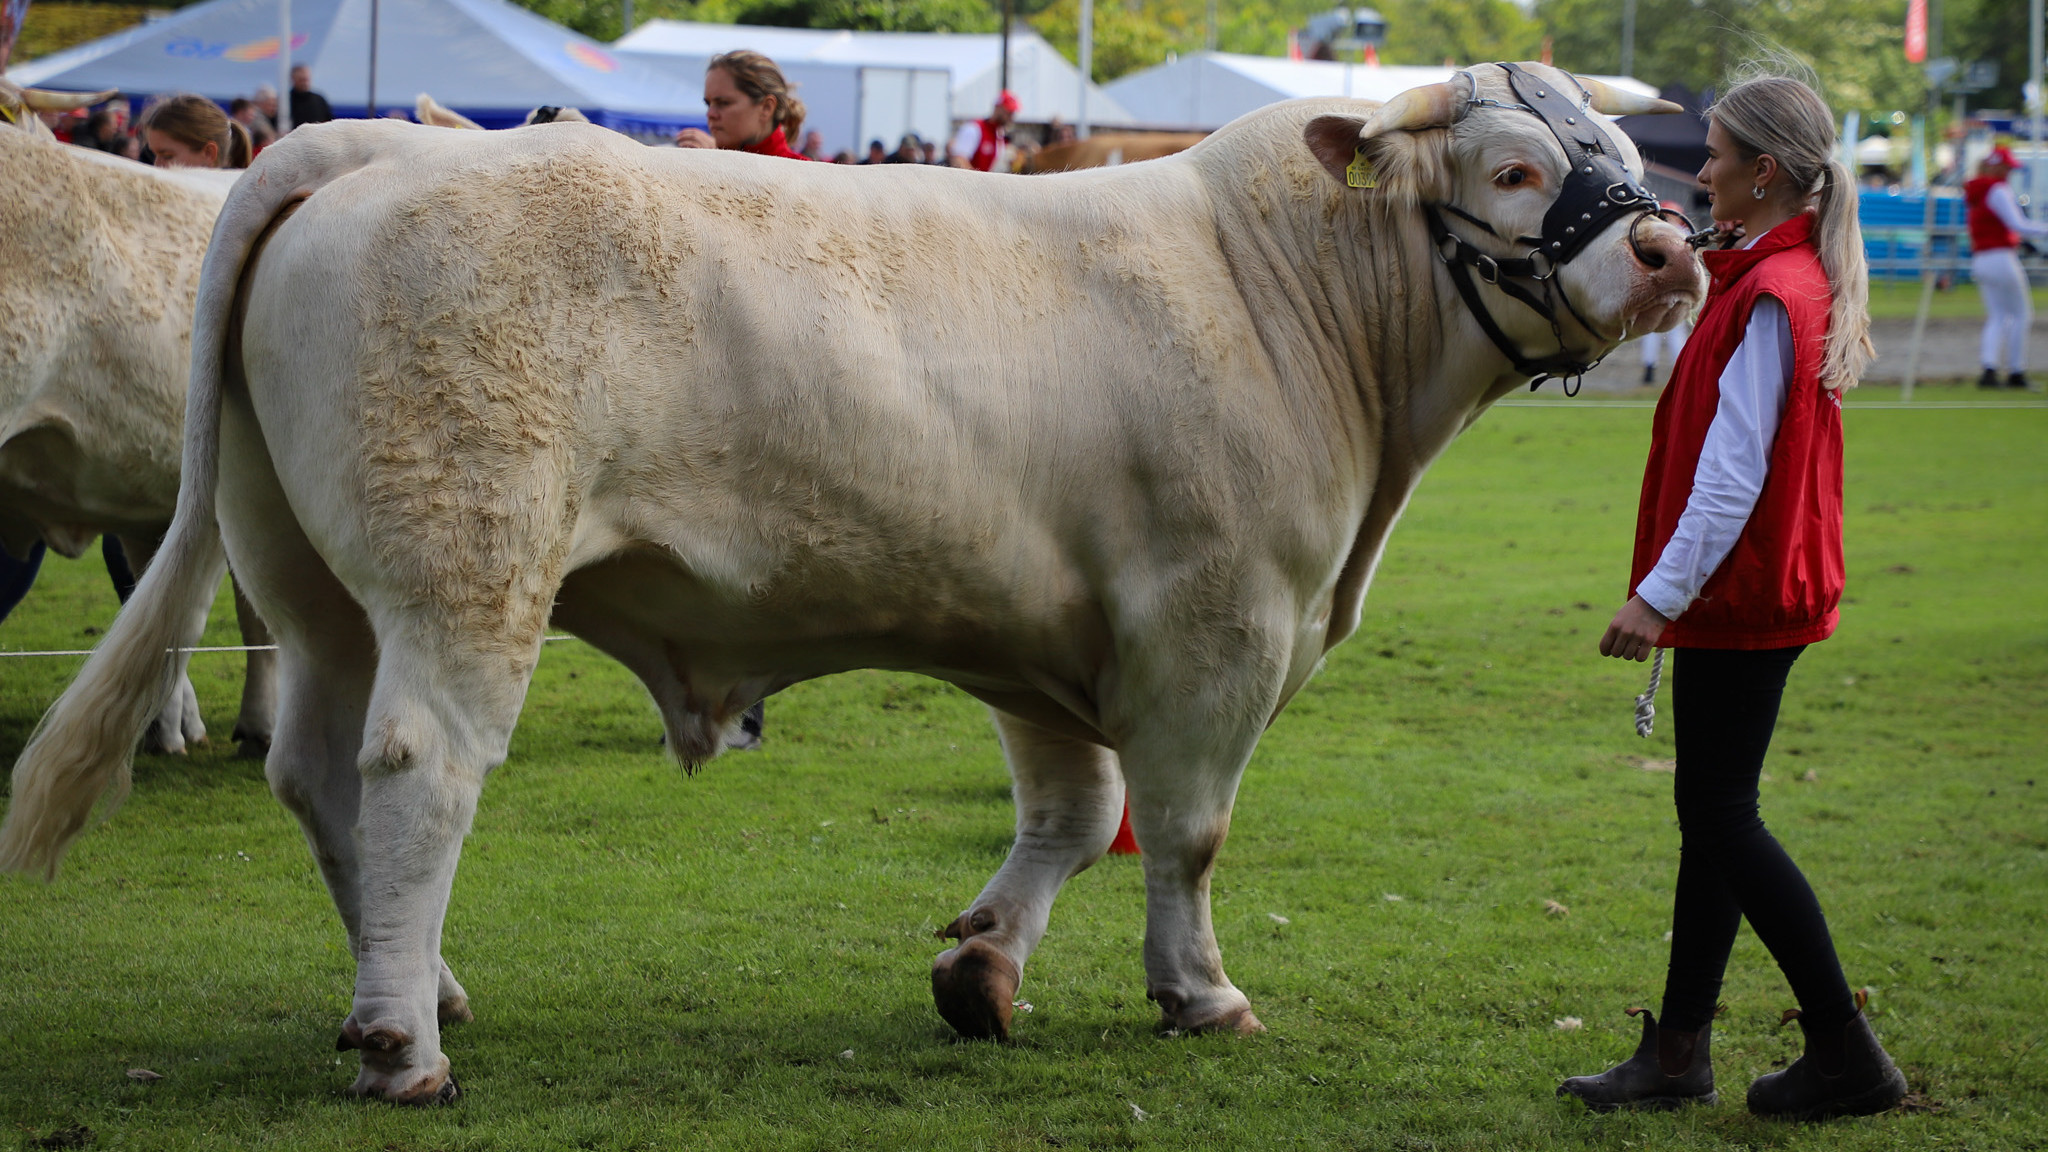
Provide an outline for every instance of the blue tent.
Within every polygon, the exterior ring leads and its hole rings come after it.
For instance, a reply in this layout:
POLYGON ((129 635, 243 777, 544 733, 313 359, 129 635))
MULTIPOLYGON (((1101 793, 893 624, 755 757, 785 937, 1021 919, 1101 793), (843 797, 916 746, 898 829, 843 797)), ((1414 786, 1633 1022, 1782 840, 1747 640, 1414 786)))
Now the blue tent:
MULTIPOLYGON (((667 135, 686 125, 704 125, 704 107, 698 90, 505 0, 378 0, 376 100, 379 109, 408 108, 422 91, 487 127, 511 127, 537 105, 576 106, 598 123, 631 133, 667 135)), ((12 68, 6 75, 17 84, 76 91, 116 88, 131 96, 188 91, 224 101, 278 81, 279 0, 208 0, 161 19, 12 68)), ((371 0, 293 0, 291 59, 311 67, 315 89, 326 95, 338 116, 362 116, 369 101, 371 0)))

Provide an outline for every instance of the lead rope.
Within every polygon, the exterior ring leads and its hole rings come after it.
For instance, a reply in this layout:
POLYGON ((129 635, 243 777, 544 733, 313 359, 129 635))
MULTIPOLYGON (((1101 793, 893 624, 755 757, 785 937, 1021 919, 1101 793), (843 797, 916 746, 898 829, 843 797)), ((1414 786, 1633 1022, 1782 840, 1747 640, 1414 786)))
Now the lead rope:
POLYGON ((1639 737, 1648 738, 1652 733, 1656 712, 1654 700, 1661 684, 1665 653, 1662 647, 1655 650, 1646 691, 1635 697, 1634 724, 1639 737))

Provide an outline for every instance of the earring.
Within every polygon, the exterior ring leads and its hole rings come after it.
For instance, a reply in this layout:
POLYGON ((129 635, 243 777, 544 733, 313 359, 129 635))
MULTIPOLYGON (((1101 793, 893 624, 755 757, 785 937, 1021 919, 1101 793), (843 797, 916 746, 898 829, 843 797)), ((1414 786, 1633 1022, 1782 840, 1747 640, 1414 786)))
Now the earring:
POLYGON ((1753 186, 1753 197, 1758 200, 1764 199, 1766 195, 1765 189, 1761 186, 1753 186))

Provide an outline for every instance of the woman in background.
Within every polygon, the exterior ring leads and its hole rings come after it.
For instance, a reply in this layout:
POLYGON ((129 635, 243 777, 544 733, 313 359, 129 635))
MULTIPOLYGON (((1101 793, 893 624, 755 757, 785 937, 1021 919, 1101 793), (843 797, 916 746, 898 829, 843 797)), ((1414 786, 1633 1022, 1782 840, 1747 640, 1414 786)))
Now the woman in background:
POLYGON ((250 134, 242 124, 230 118, 216 103, 199 95, 181 94, 164 99, 146 111, 140 124, 141 132, 157 167, 247 168, 253 155, 250 134))
POLYGON ((1659 1016, 1641 1009, 1642 1039, 1632 1058, 1602 1074, 1568 1079, 1558 1089, 1600 1111, 1716 1102, 1708 1040, 1726 965, 1745 917, 1792 985, 1807 1046, 1799 1061, 1750 1085, 1747 1106, 1758 1115, 1805 1119, 1884 1112, 1904 1098, 1905 1081, 1879 1043, 1844 977, 1820 903, 1802 873, 1760 818, 1758 783, 1789 672, 1805 646, 1832 635, 1843 588, 1841 391, 1854 385, 1869 357, 1867 283, 1853 176, 1834 156, 1834 119, 1819 95, 1798 80, 1764 76, 1736 85, 1709 111, 1708 162, 1700 172, 1717 224, 1749 237, 1741 248, 1702 254, 1712 282, 1707 300, 1658 405, 1640 505, 1629 598, 1600 640, 1601 655, 1641 661, 1659 646, 1676 649, 1672 691, 1676 752, 1674 795, 1681 835, 1668 968, 1659 1016))
POLYGON ((709 131, 686 127, 675 137, 678 147, 711 148, 745 151, 761 155, 800 160, 810 159, 790 147, 789 140, 800 132, 806 108, 792 93, 777 65, 765 55, 748 50, 736 50, 715 56, 707 66, 704 93, 709 131))

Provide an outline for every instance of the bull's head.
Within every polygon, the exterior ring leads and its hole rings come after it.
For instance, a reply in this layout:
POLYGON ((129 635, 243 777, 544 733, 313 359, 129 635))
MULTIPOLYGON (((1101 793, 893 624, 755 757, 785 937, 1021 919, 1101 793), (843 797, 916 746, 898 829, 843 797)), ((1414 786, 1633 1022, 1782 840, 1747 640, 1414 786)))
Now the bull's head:
POLYGON ((1670 328, 1691 312, 1704 294, 1705 276, 1680 227, 1657 216, 1655 200, 1641 187, 1642 162, 1631 141, 1602 116, 1682 111, 1676 104, 1641 96, 1536 63, 1476 66, 1446 82, 1409 90, 1369 114, 1319 116, 1306 127, 1306 142, 1326 168, 1355 195, 1377 196, 1420 213, 1446 270, 1489 338, 1524 375, 1568 375, 1597 360, 1625 337, 1670 328))
POLYGON ((117 96, 117 89, 91 93, 68 93, 21 87, 0 77, 0 120, 32 134, 47 137, 53 136, 38 114, 49 112, 69 112, 91 107, 117 96))

